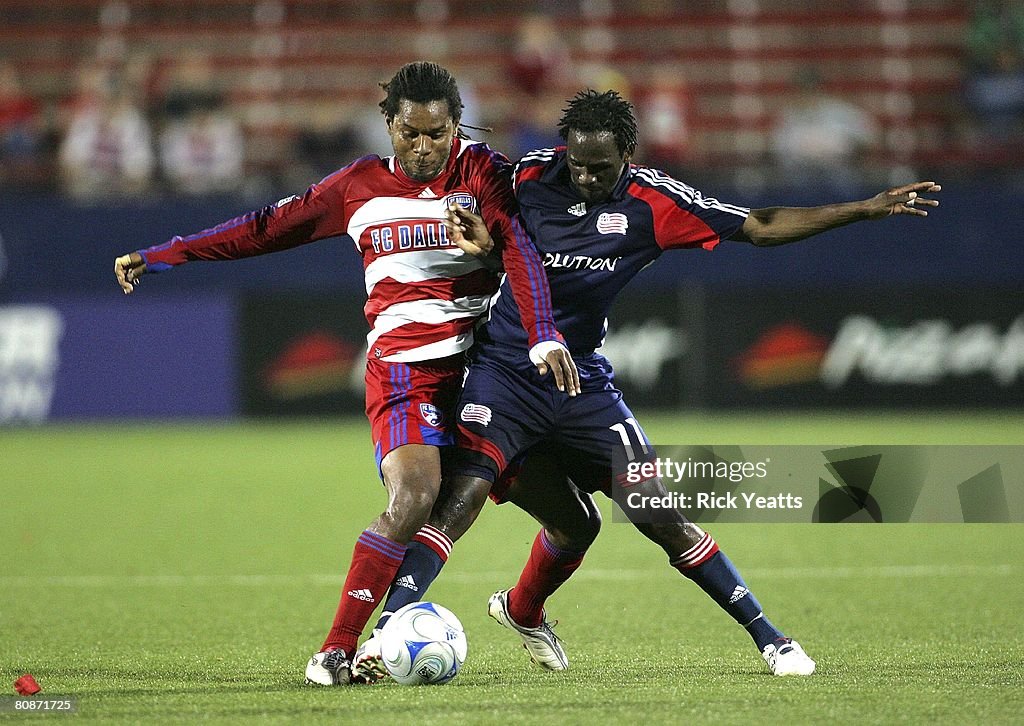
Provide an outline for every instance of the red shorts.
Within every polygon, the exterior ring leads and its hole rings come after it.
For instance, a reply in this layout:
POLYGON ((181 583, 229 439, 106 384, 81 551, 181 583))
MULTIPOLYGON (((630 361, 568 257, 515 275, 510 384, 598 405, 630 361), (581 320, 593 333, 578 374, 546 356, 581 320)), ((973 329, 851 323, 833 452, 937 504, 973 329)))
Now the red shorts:
POLYGON ((450 446, 454 444, 456 426, 454 413, 461 388, 465 361, 462 353, 442 359, 422 362, 402 363, 388 362, 372 359, 368 360, 365 379, 366 385, 366 413, 370 423, 378 471, 384 457, 394 449, 407 444, 423 444, 437 446, 450 446))

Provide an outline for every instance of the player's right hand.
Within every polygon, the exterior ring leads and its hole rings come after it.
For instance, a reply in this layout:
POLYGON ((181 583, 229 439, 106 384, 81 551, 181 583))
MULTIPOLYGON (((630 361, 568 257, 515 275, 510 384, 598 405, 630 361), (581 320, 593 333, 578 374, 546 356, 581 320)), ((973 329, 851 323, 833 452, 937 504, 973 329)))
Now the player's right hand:
POLYGON ((448 238, 466 253, 479 258, 486 258, 494 248, 494 242, 482 218, 478 215, 465 209, 455 202, 450 202, 443 222, 447 229, 448 238))
POLYGON ((115 258, 114 265, 114 272, 118 282, 125 294, 130 294, 139 282, 139 278, 146 272, 146 265, 141 255, 135 252, 115 258))
POLYGON ((531 351, 531 359, 542 376, 547 374, 549 370, 553 373, 556 385, 560 391, 566 392, 573 397, 581 393, 578 370, 567 348, 559 343, 546 342, 534 347, 531 351))

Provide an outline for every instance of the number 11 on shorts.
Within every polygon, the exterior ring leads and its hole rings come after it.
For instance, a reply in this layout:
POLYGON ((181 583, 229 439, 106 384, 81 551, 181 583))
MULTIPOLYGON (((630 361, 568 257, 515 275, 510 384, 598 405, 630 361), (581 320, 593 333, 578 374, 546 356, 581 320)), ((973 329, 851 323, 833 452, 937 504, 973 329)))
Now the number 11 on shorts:
POLYGON ((629 424, 635 433, 637 440, 642 448, 644 454, 650 453, 643 432, 635 418, 629 416, 624 422, 616 423, 608 428, 618 433, 626 452, 626 456, 629 461, 635 460, 634 450, 629 438, 625 424, 629 424))

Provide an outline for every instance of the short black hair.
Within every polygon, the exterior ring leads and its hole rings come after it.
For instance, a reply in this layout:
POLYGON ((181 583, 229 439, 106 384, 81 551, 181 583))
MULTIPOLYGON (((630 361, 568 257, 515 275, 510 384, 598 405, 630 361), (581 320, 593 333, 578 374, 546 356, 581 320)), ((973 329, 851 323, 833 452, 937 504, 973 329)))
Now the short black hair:
POLYGON ((610 90, 600 93, 591 88, 577 93, 575 97, 569 101, 558 124, 558 130, 562 140, 567 140, 570 130, 586 132, 608 132, 613 134, 620 153, 633 154, 637 143, 637 125, 633 112, 633 106, 614 90, 610 90))
POLYGON ((446 100, 453 121, 458 125, 463 107, 461 98, 455 78, 449 71, 436 63, 424 61, 417 61, 403 65, 388 82, 379 84, 386 93, 386 97, 379 105, 386 119, 390 121, 397 115, 399 103, 403 99, 419 103, 427 103, 437 100, 446 100))

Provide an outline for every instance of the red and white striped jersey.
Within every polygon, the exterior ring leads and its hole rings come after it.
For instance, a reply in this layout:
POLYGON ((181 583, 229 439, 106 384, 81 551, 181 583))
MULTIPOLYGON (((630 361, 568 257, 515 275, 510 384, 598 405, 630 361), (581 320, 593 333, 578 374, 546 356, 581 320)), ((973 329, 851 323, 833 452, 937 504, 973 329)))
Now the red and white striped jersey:
POLYGON ((467 350, 473 342, 473 329, 498 287, 499 279, 476 258, 461 251, 448 239, 443 219, 450 200, 482 215, 498 248, 531 345, 548 340, 563 341, 554 326, 547 280, 538 253, 520 223, 509 179, 511 167, 507 159, 484 144, 456 139, 445 170, 430 183, 409 179, 394 157, 366 156, 310 187, 302 197, 292 197, 187 237, 175 237, 163 244, 140 251, 150 272, 158 272, 188 261, 237 259, 287 249, 328 237, 347 236, 362 256, 367 294, 365 313, 371 330, 368 336, 369 356, 387 361, 408 362, 443 358, 467 350))

